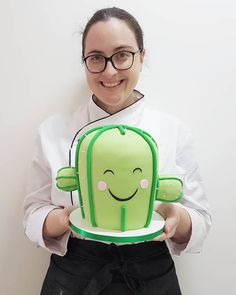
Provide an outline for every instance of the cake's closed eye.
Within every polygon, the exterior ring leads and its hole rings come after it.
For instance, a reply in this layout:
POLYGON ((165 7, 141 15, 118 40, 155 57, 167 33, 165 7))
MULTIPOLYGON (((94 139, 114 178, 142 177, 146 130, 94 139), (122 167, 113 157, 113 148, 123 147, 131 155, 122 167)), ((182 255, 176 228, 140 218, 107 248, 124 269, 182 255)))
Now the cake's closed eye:
POLYGON ((134 173, 137 171, 142 172, 142 169, 138 167, 134 169, 133 172, 134 173))
POLYGON ((114 176, 114 172, 112 170, 108 169, 106 170, 105 170, 103 174, 110 173, 112 173, 114 176))

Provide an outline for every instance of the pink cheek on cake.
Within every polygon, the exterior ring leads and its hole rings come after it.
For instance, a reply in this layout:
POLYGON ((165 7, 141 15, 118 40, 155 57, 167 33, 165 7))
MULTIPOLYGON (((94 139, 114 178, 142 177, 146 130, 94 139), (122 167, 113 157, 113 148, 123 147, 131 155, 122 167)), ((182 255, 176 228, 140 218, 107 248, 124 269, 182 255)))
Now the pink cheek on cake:
POLYGON ((149 184, 147 179, 142 179, 140 182, 140 186, 142 189, 146 189, 147 188, 149 184))
POLYGON ((100 191, 105 191, 107 188, 107 184, 103 181, 101 181, 97 183, 97 189, 100 191))

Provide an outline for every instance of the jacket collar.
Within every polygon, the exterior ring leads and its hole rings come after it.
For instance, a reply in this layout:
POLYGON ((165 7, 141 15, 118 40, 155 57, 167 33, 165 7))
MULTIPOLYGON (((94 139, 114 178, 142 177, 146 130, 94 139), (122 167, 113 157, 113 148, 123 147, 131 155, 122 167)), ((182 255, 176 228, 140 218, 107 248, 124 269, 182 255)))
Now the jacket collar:
POLYGON ((137 99, 134 103, 115 113, 111 114, 108 113, 96 104, 94 97, 94 94, 90 99, 88 104, 89 122, 104 121, 104 124, 131 124, 132 126, 132 122, 137 120, 137 116, 143 112, 145 104, 145 100, 144 95, 139 92, 135 89, 137 99))
MULTIPOLYGON (((92 96, 88 103, 83 110, 79 109, 75 112, 69 129, 71 130, 70 136, 71 140, 71 146, 70 150, 72 150, 75 141, 82 137, 80 136, 90 129, 98 126, 114 124, 120 124, 133 126, 140 127, 145 109, 145 102, 144 95, 137 91, 137 101, 131 105, 113 114, 109 114, 97 105, 92 96)), ((71 162, 71 155, 70 160, 71 162)))

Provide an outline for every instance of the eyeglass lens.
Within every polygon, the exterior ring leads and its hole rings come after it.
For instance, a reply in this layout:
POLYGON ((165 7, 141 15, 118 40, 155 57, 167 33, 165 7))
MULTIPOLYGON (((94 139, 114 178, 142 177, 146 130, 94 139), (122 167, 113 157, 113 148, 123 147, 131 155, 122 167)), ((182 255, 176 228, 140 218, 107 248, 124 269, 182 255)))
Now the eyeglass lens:
POLYGON ((121 51, 114 54, 110 57, 105 57, 101 55, 97 54, 89 56, 85 59, 86 65, 89 71, 94 73, 98 73, 104 71, 106 67, 108 61, 110 60, 113 66, 118 70, 123 70, 128 69, 132 66, 135 52, 123 51, 121 51))

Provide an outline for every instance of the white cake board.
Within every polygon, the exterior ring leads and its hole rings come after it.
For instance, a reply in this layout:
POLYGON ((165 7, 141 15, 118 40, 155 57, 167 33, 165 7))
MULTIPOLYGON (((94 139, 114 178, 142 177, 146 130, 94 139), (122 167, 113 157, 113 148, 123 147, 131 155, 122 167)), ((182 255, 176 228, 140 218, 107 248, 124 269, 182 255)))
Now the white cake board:
POLYGON ((82 217, 80 208, 76 208, 69 216, 70 224, 71 229, 78 234, 87 238, 99 241, 112 242, 127 243, 140 242, 152 239, 160 235, 163 231, 164 226, 165 222, 161 215, 154 211, 149 227, 135 230, 129 230, 122 232, 117 230, 113 230, 103 229, 98 227, 94 227, 87 225, 85 221, 82 217))

